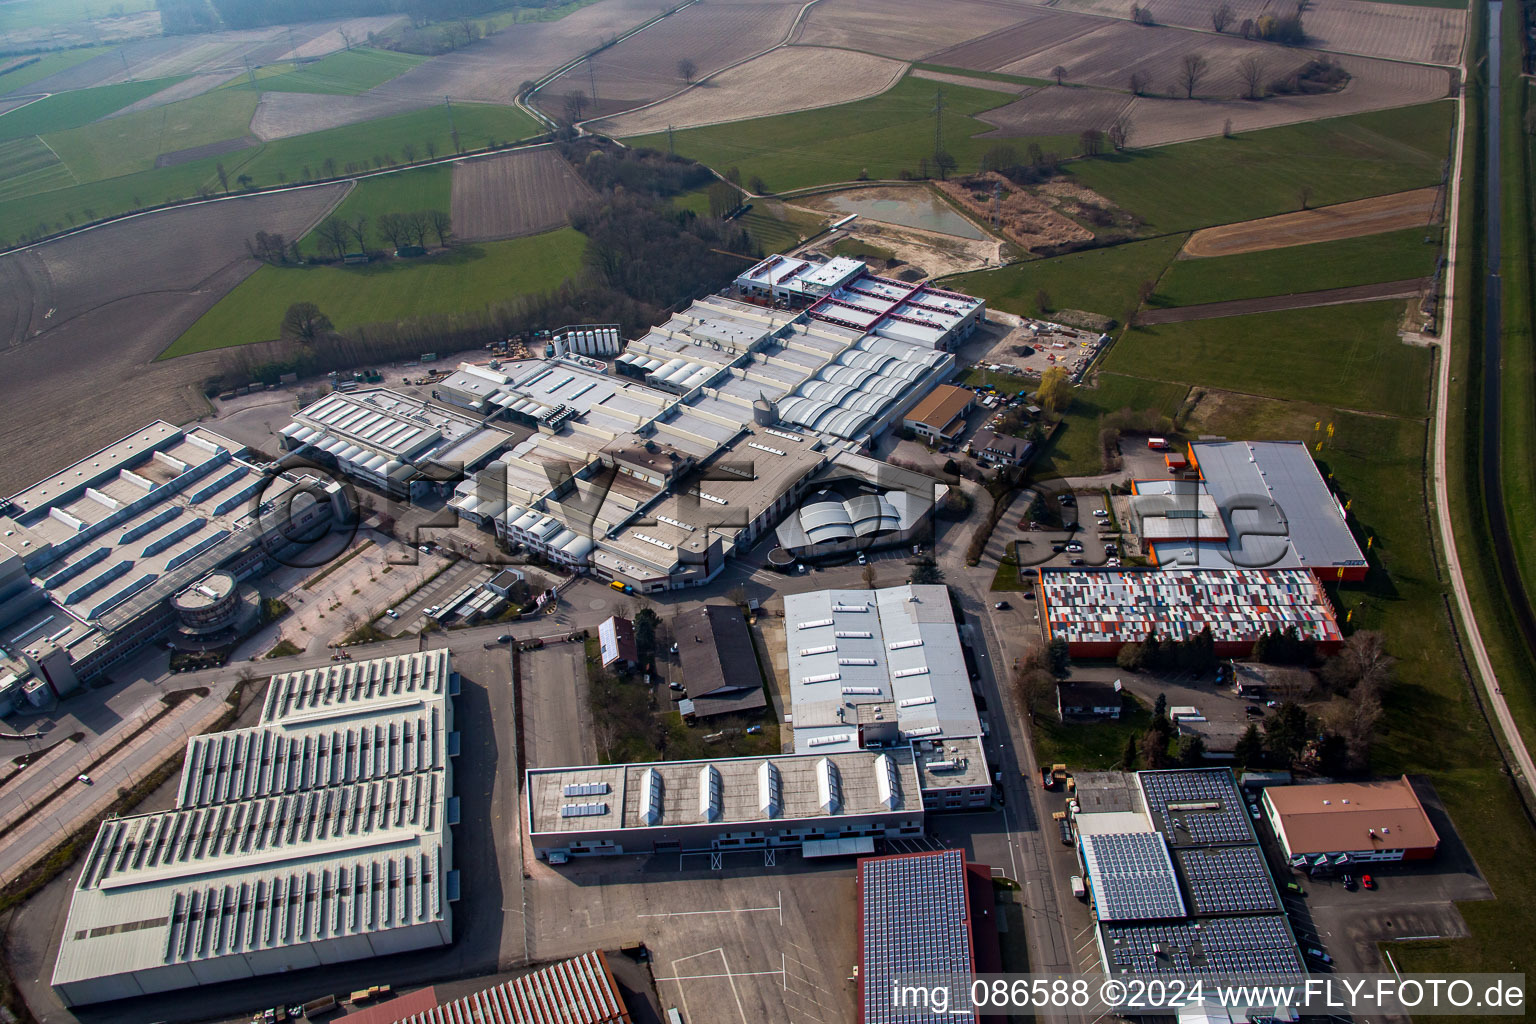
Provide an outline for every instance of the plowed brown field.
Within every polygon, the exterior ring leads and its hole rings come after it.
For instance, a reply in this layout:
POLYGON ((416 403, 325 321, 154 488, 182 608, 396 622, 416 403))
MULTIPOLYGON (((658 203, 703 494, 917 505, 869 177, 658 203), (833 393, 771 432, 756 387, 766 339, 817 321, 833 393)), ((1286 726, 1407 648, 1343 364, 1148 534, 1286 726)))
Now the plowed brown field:
POLYGON ((159 353, 258 266, 246 253, 246 240, 259 229, 296 239, 338 203, 351 186, 339 184, 274 194, 239 198, 128 219, 0 258, 0 405, 7 411, 0 428, 0 493, 9 493, 100 448, 157 417, 180 423, 207 410, 196 388, 222 357, 213 353, 156 363, 159 353))
POLYGON ((1382 233, 1429 223, 1436 210, 1439 189, 1424 188, 1282 215, 1204 229, 1193 233, 1180 254, 1189 257, 1225 256, 1382 233))
POLYGON ((565 161, 548 147, 513 152, 457 163, 453 170, 451 210, 455 233, 462 239, 479 241, 510 238, 550 230, 567 223, 570 207, 592 194, 565 161))

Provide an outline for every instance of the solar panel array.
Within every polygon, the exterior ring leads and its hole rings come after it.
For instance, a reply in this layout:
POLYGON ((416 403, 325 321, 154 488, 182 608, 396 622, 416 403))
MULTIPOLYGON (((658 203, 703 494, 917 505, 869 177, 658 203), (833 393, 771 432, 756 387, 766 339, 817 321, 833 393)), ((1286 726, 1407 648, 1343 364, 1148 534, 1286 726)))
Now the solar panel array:
POLYGON ((1200 915, 1234 914, 1279 911, 1279 904, 1267 865, 1259 848, 1254 846, 1236 846, 1186 849, 1178 852, 1177 861, 1193 906, 1193 913, 1200 915))
POLYGON ((1112 972, 1142 975, 1183 974, 1232 977, 1246 975, 1299 974, 1305 971, 1283 915, 1232 917, 1166 924, 1102 924, 1102 937, 1112 972))
POLYGON ((1243 801, 1229 770, 1218 768, 1142 772, 1138 777, 1152 821, 1173 847, 1250 844, 1256 841, 1243 801))
MULTIPOLYGON (((859 862, 862 920, 861 949, 864 1005, 861 1020, 868 1024, 907 1024, 911 1022, 931 1022, 934 1018, 928 1006, 893 1006, 892 982, 895 977, 923 974, 967 973, 975 969, 969 929, 964 855, 960 850, 946 850, 935 853, 866 859, 859 862)), ((973 1012, 953 1013, 946 1019, 973 1024, 976 1018, 973 1012)))
POLYGON ((1146 920, 1183 917, 1186 911, 1163 837, 1157 833, 1085 835, 1081 837, 1083 861, 1094 884, 1092 893, 1099 921, 1146 920))

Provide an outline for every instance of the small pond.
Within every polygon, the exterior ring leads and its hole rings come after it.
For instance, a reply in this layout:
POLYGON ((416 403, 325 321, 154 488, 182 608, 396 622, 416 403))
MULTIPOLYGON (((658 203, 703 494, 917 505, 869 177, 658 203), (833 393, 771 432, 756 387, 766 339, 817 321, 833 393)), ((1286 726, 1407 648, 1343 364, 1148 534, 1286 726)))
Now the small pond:
POLYGON ((873 220, 972 239, 980 240, 986 237, 981 230, 943 201, 925 190, 913 189, 907 198, 875 198, 861 195, 856 192, 827 196, 826 201, 835 210, 842 215, 855 214, 873 220))

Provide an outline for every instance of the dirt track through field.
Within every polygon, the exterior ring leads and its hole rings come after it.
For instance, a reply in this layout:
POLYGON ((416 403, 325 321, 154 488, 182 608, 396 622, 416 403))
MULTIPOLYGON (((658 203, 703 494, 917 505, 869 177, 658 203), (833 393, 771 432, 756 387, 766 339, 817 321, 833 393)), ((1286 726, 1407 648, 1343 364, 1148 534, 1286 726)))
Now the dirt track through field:
POLYGON ((1174 323, 1325 306, 1414 297, 1421 293, 1427 279, 1407 280, 1291 294, 1143 311, 1135 319, 1138 326, 1174 323))
POLYGON ((246 240, 259 229, 297 238, 343 198, 351 186, 340 184, 215 202, 128 219, 0 257, 0 405, 8 411, 0 431, 0 493, 5 495, 102 447, 156 418, 183 423, 208 411, 196 387, 225 357, 213 352, 156 363, 156 357, 190 325, 258 267, 246 252, 246 240))
POLYGON ((512 152, 458 163, 453 168, 451 213, 455 234, 462 239, 478 241, 510 238, 554 229, 567 223, 571 207, 592 194, 567 163, 549 147, 512 152))
POLYGON ((1190 236, 1180 255, 1191 258, 1226 256, 1363 236, 1428 224, 1434 215, 1439 189, 1430 187, 1200 230, 1190 236))

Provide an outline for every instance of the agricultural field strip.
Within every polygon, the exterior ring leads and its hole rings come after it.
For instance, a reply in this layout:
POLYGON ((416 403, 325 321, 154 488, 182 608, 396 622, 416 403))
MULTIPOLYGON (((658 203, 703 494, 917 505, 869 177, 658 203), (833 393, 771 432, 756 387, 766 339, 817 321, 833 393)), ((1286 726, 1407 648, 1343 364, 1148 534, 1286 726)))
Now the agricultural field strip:
POLYGON ((1428 224, 1437 209, 1440 188, 1425 188, 1375 197, 1304 211, 1202 229, 1192 234, 1181 255, 1187 257, 1218 257, 1376 234, 1403 228, 1428 224))
POLYGON ((547 231, 567 223, 570 207, 592 195, 587 186, 552 148, 541 147, 456 163, 453 167, 451 211, 455 234, 463 240, 505 239, 547 231))

